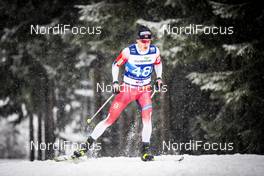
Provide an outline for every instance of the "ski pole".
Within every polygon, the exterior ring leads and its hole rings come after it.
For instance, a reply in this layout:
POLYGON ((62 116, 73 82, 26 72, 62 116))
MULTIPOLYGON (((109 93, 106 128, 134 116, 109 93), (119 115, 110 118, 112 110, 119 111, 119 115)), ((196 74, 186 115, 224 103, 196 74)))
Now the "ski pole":
POLYGON ((112 94, 105 102, 98 110, 92 117, 87 119, 87 123, 90 124, 91 122, 95 117, 104 107, 114 96, 114 94, 112 94))
POLYGON ((155 88, 152 94, 151 93, 151 97, 152 99, 155 94, 156 92, 155 88))

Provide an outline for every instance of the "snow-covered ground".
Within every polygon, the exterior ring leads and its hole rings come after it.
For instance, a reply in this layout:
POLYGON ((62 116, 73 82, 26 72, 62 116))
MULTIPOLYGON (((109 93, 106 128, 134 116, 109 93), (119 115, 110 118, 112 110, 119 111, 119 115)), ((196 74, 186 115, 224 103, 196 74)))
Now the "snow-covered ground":
POLYGON ((235 155, 202 155, 198 156, 184 155, 184 160, 180 162, 176 160, 181 156, 160 156, 156 157, 156 161, 150 162, 143 162, 138 158, 117 157, 113 158, 108 157, 95 159, 96 158, 87 159, 83 160, 78 163, 71 162, 39 161, 29 162, 31 161, 11 160, 0 160, 0 176, 89 176, 145 176, 183 176, 181 175, 190 176, 224 176, 228 175, 233 176, 262 176, 264 173, 264 155, 243 155, 237 154, 235 155))

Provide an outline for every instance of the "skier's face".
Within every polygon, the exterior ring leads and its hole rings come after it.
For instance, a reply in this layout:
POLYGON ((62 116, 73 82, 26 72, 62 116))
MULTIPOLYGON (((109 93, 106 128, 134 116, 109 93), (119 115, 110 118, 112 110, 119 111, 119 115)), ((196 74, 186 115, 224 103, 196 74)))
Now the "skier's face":
POLYGON ((141 49, 145 50, 148 49, 149 46, 151 42, 151 39, 138 39, 137 42, 140 48, 141 49))

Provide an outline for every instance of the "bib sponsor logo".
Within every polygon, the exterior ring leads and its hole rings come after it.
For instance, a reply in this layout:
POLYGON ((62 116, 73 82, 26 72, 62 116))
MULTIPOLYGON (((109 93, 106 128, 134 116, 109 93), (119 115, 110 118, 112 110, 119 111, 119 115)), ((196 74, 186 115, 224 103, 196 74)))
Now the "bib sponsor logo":
POLYGON ((152 59, 147 57, 147 58, 142 59, 138 60, 134 60, 135 63, 140 63, 151 62, 152 60, 152 59))

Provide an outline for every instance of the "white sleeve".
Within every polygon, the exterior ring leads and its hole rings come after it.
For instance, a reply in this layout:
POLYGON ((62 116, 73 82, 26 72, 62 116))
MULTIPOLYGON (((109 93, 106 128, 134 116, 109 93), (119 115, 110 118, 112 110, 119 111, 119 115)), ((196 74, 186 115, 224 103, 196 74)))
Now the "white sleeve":
POLYGON ((118 81, 119 69, 119 68, 116 63, 113 63, 112 66, 112 72, 113 82, 118 81))
POLYGON ((125 63, 126 63, 129 57, 129 49, 127 48, 125 48, 118 56, 115 60, 113 64, 112 65, 112 72, 113 82, 118 81, 119 69, 119 67, 123 65, 125 63))
POLYGON ((160 56, 160 52, 158 48, 157 49, 157 53, 156 60, 154 64, 154 68, 156 73, 157 78, 162 78, 162 64, 160 56))
POLYGON ((161 62, 158 64, 154 65, 154 67, 156 74, 157 78, 162 78, 162 62, 161 62))

